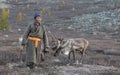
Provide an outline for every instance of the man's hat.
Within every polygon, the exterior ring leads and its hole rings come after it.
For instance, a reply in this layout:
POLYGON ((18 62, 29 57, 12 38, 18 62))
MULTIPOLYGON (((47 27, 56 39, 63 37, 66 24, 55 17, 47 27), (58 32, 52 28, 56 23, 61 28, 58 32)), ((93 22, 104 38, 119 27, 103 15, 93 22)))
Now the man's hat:
POLYGON ((34 19, 37 19, 35 18, 41 15, 37 13, 36 13, 34 15, 34 19))

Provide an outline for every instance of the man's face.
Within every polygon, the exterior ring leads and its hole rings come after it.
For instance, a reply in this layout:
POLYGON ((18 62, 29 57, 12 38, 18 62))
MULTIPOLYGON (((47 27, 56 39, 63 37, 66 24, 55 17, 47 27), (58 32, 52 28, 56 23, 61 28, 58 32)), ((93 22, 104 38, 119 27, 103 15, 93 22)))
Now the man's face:
POLYGON ((41 23, 41 19, 42 20, 40 16, 36 17, 35 21, 38 23, 41 23))

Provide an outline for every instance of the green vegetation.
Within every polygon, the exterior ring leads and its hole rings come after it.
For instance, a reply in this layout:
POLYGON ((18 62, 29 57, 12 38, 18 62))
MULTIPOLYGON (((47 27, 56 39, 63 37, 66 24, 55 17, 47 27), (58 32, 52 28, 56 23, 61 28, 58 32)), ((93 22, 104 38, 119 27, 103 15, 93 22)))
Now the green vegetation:
POLYGON ((9 15, 9 13, 10 15, 9 10, 8 10, 4 8, 3 8, 1 13, 0 14, 0 18, 1 16, 0 21, 0 30, 3 30, 4 31, 8 29, 10 25, 8 21, 9 15))

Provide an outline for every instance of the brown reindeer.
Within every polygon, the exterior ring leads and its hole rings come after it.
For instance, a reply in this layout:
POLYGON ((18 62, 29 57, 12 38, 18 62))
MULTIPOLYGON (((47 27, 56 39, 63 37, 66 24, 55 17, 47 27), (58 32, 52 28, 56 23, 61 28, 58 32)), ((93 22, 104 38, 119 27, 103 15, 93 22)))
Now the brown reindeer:
POLYGON ((56 48, 55 50, 57 51, 54 53, 54 56, 56 56, 61 52, 69 56, 68 57, 70 60, 71 58, 70 59, 72 53, 73 55, 74 62, 76 60, 75 55, 76 52, 81 54, 81 56, 80 61, 81 59, 80 63, 82 63, 83 59, 83 57, 89 44, 89 43, 86 39, 82 38, 78 39, 66 39, 66 40, 62 38, 58 38, 56 48))

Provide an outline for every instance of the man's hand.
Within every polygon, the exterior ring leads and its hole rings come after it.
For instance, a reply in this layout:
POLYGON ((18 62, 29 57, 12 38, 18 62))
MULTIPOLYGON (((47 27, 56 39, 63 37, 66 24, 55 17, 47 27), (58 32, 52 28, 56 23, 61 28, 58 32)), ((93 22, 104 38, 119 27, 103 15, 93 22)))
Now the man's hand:
POLYGON ((44 52, 45 53, 49 53, 49 47, 45 47, 44 52))
POLYGON ((24 50, 25 48, 25 44, 24 46, 20 46, 20 50, 24 50))

